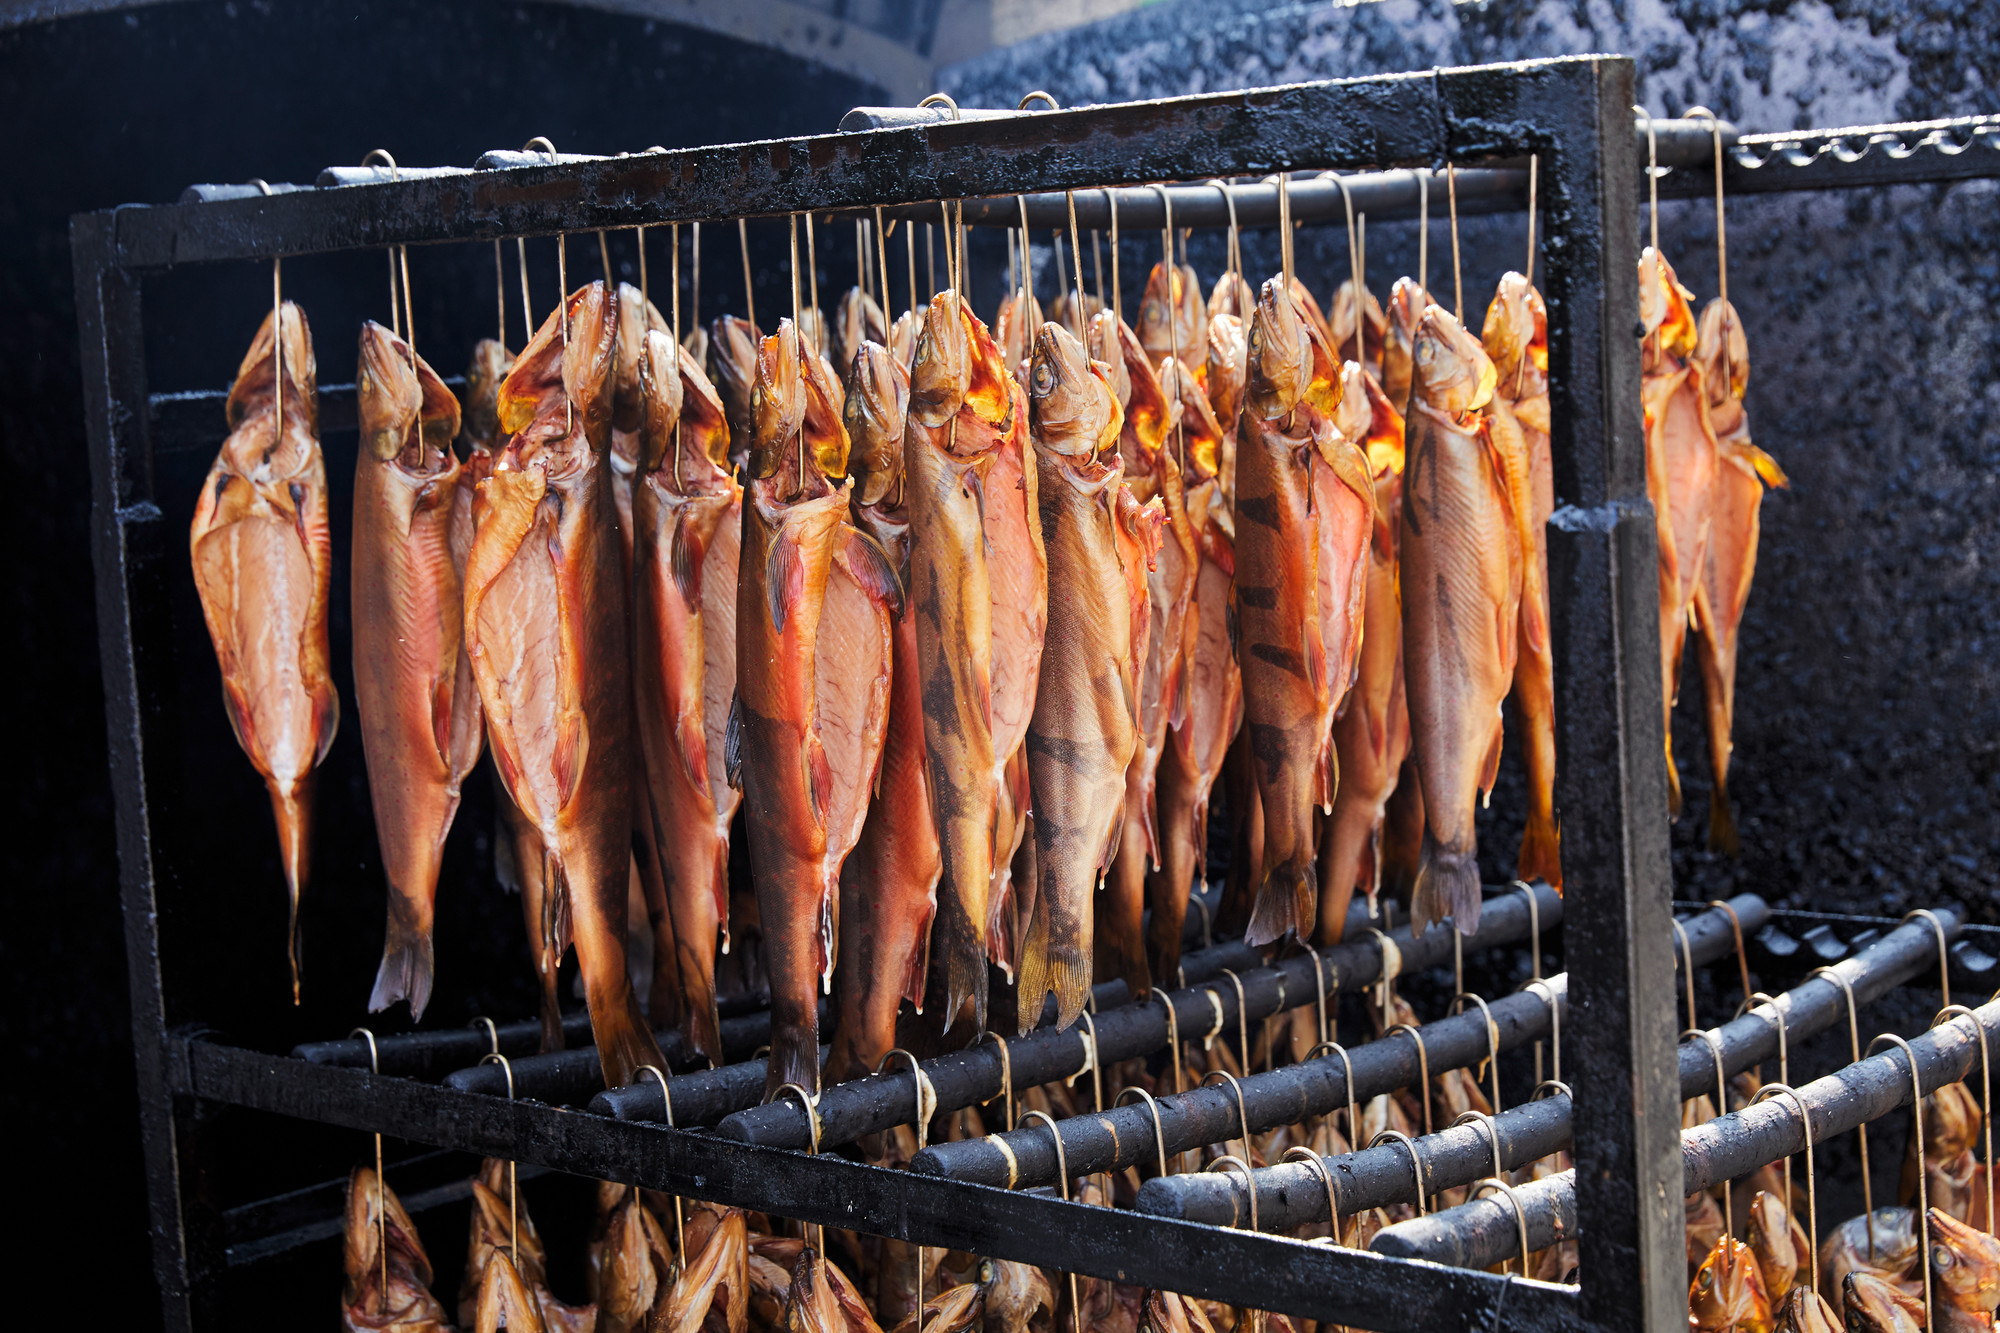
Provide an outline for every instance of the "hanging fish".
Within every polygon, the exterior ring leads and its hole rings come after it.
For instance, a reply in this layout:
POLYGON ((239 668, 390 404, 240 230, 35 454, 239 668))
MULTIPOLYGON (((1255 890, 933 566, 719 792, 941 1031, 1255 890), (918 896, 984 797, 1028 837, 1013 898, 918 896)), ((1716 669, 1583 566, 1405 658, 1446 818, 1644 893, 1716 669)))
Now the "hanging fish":
POLYGON ((943 861, 933 947, 942 964, 946 1008, 945 1031, 969 998, 976 1027, 984 1029, 990 881, 1000 756, 994 746, 992 587, 982 515, 987 483, 1013 415, 1011 379, 991 338, 953 291, 933 296, 916 349, 905 438, 907 502, 913 541, 908 594, 914 603, 931 793, 943 861))
POLYGON ((1234 654, 1234 543, 1229 506, 1220 493, 1219 465, 1230 448, 1202 386, 1176 362, 1162 387, 1181 399, 1175 442, 1185 458, 1183 507, 1196 549, 1191 608, 1184 622, 1181 675, 1185 704, 1180 717, 1172 720, 1158 765, 1156 821, 1161 855, 1145 880, 1146 901, 1151 913, 1146 935, 1149 978, 1163 984, 1177 972, 1189 894, 1205 869, 1209 796, 1243 717, 1241 673, 1234 654))
POLYGON ((660 1064, 662 1057, 642 1018, 625 964, 633 782, 637 779, 625 606, 608 463, 615 336, 615 308, 602 282, 573 292, 550 316, 503 380, 499 396, 499 424, 512 433, 476 494, 474 538, 465 581, 465 635, 497 769, 521 813, 541 836, 543 856, 543 961, 552 969, 572 939, 577 949, 601 1065, 608 1087, 627 1084, 640 1064, 660 1064))
POLYGON ((1031 430, 1039 479, 1040 520, 1048 557, 1049 617, 1040 681, 1026 745, 1034 821, 1036 891, 1023 945, 1019 977, 1019 1027, 1024 1032, 1038 1022, 1047 993, 1056 993, 1058 1025, 1073 1023, 1089 994, 1093 948, 1092 892, 1114 856, 1124 809, 1125 775, 1138 744, 1139 660, 1134 654, 1135 620, 1146 616, 1144 566, 1149 548, 1157 551, 1164 514, 1158 503, 1141 508, 1122 482, 1123 462, 1116 448, 1123 417, 1105 363, 1088 360, 1078 339, 1051 321, 1038 332, 1030 376, 1031 430))
POLYGON ((832 322, 830 356, 835 369, 850 367, 865 341, 885 344, 888 334, 888 322, 879 303, 859 286, 848 288, 837 304, 832 322))
POLYGON ((461 782, 479 756, 483 733, 477 694, 460 676, 463 617, 459 568, 451 550, 450 528, 465 469, 449 447, 460 426, 459 404, 434 371, 397 335, 370 320, 362 326, 356 391, 361 441, 356 468, 352 583, 355 689, 377 832, 390 894, 383 960, 370 999, 371 1013, 407 998, 413 1020, 421 1017, 432 987, 434 903, 443 844, 459 806, 461 782))
POLYGON ((1288 297, 1282 279, 1271 279, 1262 291, 1252 329, 1245 413, 1241 430, 1236 508, 1236 584, 1248 747, 1261 808, 1263 847, 1247 938, 1253 945, 1277 940, 1290 930, 1306 936, 1316 923, 1313 806, 1330 807, 1336 778, 1329 733, 1335 709, 1348 690, 1360 644, 1368 544, 1373 524, 1374 487, 1360 446, 1344 438, 1331 419, 1345 392, 1345 380, 1295 292, 1288 297))
POLYGON ((784 320, 759 353, 750 471, 737 590, 737 682, 725 742, 728 771, 741 785, 772 1000, 772 1047, 766 1083, 767 1098, 789 1082, 816 1094, 819 1083, 817 995, 830 984, 836 958, 840 868, 860 834, 881 759, 889 701, 892 627, 900 605, 897 581, 880 548, 846 522, 851 482, 835 487, 822 469, 821 458, 847 452, 844 426, 833 416, 838 442, 817 436, 808 424, 829 420, 809 351, 791 320, 784 320))
POLYGON ((1934 1207, 1925 1214, 1931 1248, 1932 1288, 1936 1315, 1935 1326, 1939 1333, 1985 1333, 1992 1329, 1996 1305, 2000 1305, 2000 1241, 1989 1234, 1934 1207))
POLYGON ((1256 309, 1257 297, 1255 292, 1241 275, 1232 268, 1224 271, 1218 278, 1211 291, 1207 305, 1207 314, 1211 321, 1222 314, 1234 317, 1246 328, 1256 309))
POLYGON ((518 1292, 527 1295, 528 1305, 551 1330, 590 1330, 598 1312, 590 1306, 572 1307, 557 1300, 548 1290, 544 1243, 524 1202, 520 1200, 506 1160, 484 1158, 471 1184, 471 1215, 458 1308, 459 1323, 468 1327, 486 1327, 485 1314, 496 1294, 504 1297, 503 1303, 519 1309, 518 1292), (502 1285, 498 1293, 492 1290, 495 1263, 506 1265, 496 1277, 502 1285))
POLYGON ((1921 1293, 1911 1294, 1888 1281, 1865 1272, 1856 1271, 1846 1275, 1842 1288, 1847 1333, 1921 1333, 1929 1326, 1921 1293))
POLYGON ((1234 314, 1212 314, 1209 321, 1206 374, 1204 382, 1212 412, 1223 434, 1217 460, 1218 498, 1225 511, 1233 507, 1236 443, 1246 377, 1248 349, 1246 324, 1234 314))
POLYGON ((1381 382, 1390 403, 1401 413, 1407 413, 1412 379, 1414 343, 1418 322, 1425 308, 1432 304, 1430 294, 1413 279, 1402 276, 1393 286, 1384 325, 1381 382))
POLYGON ((1493 399, 1496 371, 1481 346, 1442 306, 1427 307, 1418 325, 1399 549, 1403 603, 1404 665, 1415 758, 1426 822, 1420 866, 1411 901, 1413 929, 1451 916, 1462 934, 1476 931, 1482 901, 1473 813, 1477 795, 1491 789, 1497 771, 1502 733, 1501 704, 1511 685, 1515 663, 1523 564, 1505 468, 1481 410, 1493 399))
POLYGON ((1701 1266, 1689 1290, 1689 1327, 1692 1333, 1770 1333, 1773 1324, 1771 1305, 1762 1283, 1762 1277, 1748 1245, 1725 1235, 1701 1266))
POLYGON ((1333 349, 1342 361, 1356 361, 1371 375, 1379 379, 1383 372, 1388 318, 1374 293, 1363 288, 1360 306, 1365 332, 1365 356, 1357 338, 1355 283, 1350 277, 1341 283, 1332 300, 1327 318, 1333 349))
POLYGON ((1142 295, 1136 338, 1156 368, 1165 358, 1174 357, 1200 368, 1206 361, 1208 309, 1199 289, 1199 280, 1192 267, 1186 264, 1170 265, 1164 262, 1153 265, 1142 295))
POLYGON ((1705 570, 1717 477, 1718 447, 1709 414, 1704 372, 1689 358, 1697 349, 1697 331, 1688 293, 1663 257, 1649 246, 1641 254, 1639 270, 1642 359, 1641 398, 1645 421, 1648 494, 1655 512, 1659 561, 1659 599, 1663 716, 1671 814, 1678 816, 1682 803, 1678 771, 1672 755, 1672 712, 1678 691, 1682 650, 1691 613, 1705 570))
POLYGON ((1032 354, 1035 333, 1044 321, 1042 307, 1031 291, 1027 293, 1024 306, 1022 290, 1015 286, 1002 300, 993 327, 994 340, 1010 373, 1017 374, 1032 354))
POLYGON ((1832 1308, 1820 1295, 1802 1286, 1793 1289, 1787 1296, 1778 1312, 1775 1326, 1779 1333, 1842 1333, 1842 1323, 1832 1308))
POLYGON ((435 1275, 416 1228, 393 1190, 381 1183, 372 1168, 358 1166, 351 1171, 347 1187, 344 1232, 344 1278, 341 1302, 342 1329, 354 1333, 372 1330, 395 1330, 399 1333, 445 1333, 452 1328, 449 1314, 428 1288, 435 1275))
POLYGON ((717 946, 728 947, 728 834, 741 794, 728 782, 723 761, 724 733, 736 679, 736 594, 742 523, 742 490, 726 466, 730 438, 721 399, 697 365, 682 356, 667 331, 652 328, 645 336, 639 369, 645 408, 639 474, 634 495, 634 688, 640 741, 677 956, 683 1030, 693 1048, 718 1066, 723 1063, 715 980, 717 946))
POLYGON ((1552 651, 1548 577, 1547 525, 1554 509, 1547 361, 1547 316, 1542 297, 1524 274, 1504 273, 1483 325, 1483 345, 1496 370, 1493 422, 1494 440, 1510 460, 1509 487, 1524 560, 1512 696, 1523 728, 1522 754, 1527 774, 1528 815, 1517 864, 1517 876, 1526 881, 1542 880, 1561 892, 1560 835, 1554 800, 1556 762, 1552 651))
MULTIPOLYGON (((907 999, 921 1014, 941 864, 926 761, 915 609, 905 597, 894 620, 888 713, 879 780, 860 839, 843 870, 840 925, 842 954, 836 980, 838 1019, 826 1068, 836 1081, 873 1072, 897 1043, 895 1029, 900 1004, 907 999)), ((855 478, 850 517, 856 527, 880 547, 901 585, 907 581, 912 546, 903 462, 909 387, 908 372, 885 346, 866 341, 856 355, 847 387, 846 412, 855 478)))
POLYGON ((735 316, 723 315, 714 321, 708 343, 706 365, 709 379, 723 401, 732 444, 730 463, 741 468, 749 450, 753 434, 752 400, 755 386, 758 352, 763 336, 754 324, 735 316))
POLYGON ((1732 747, 1734 690, 1739 632, 1754 572, 1760 528, 1760 511, 1765 487, 1786 488, 1789 480, 1775 459, 1751 442, 1743 400, 1748 378, 1747 342, 1740 317, 1729 303, 1717 298, 1702 313, 1694 359, 1702 369, 1710 421, 1718 441, 1718 454, 1707 555, 1693 603, 1699 634, 1695 653, 1703 678, 1712 776, 1708 841, 1710 848, 1736 855, 1741 845, 1726 786, 1732 747))
POLYGON ((200 493, 190 531, 190 553, 197 590, 220 670, 225 707, 236 738, 267 786, 275 815, 289 899, 287 943, 295 1004, 299 994, 298 908, 309 874, 313 771, 324 758, 339 725, 338 697, 330 675, 327 620, 332 556, 324 463, 317 434, 316 370, 309 328, 300 308, 287 301, 277 316, 266 316, 237 373, 225 407, 231 429, 200 493))

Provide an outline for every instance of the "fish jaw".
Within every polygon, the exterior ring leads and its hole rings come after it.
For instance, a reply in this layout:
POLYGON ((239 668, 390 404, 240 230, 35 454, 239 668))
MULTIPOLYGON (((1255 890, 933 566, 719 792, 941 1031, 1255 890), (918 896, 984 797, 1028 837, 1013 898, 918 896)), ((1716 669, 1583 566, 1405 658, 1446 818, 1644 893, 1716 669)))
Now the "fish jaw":
POLYGON ((1473 809, 1480 789, 1490 789, 1502 732, 1500 707, 1514 676, 1522 562, 1504 480, 1496 472, 1491 451, 1477 434, 1429 404, 1420 360, 1405 475, 1399 553, 1403 604, 1404 662, 1414 753, 1421 780, 1426 826, 1411 915, 1414 929, 1450 916, 1463 934, 1476 930, 1480 903, 1473 809))
POLYGON ((331 745, 339 720, 338 697, 331 679, 327 621, 330 594, 331 542, 323 456, 314 429, 313 365, 309 332, 296 305, 282 306, 286 361, 283 387, 275 389, 276 323, 268 315, 230 393, 229 412, 232 428, 202 490, 190 528, 190 551, 195 581, 221 675, 226 711, 239 744, 267 785, 276 817, 289 901, 288 947, 295 1003, 298 997, 297 912, 309 874, 311 773, 331 745), (285 403, 281 430, 279 396, 285 403))
POLYGON ((1931 1245, 1932 1291, 1942 1306, 1940 1325, 1956 1332, 1990 1327, 1996 1305, 2000 1305, 2000 1240, 1934 1206, 1925 1215, 1931 1245))
POLYGON ((1757 1266, 1748 1245, 1725 1235, 1701 1266, 1689 1291, 1689 1323, 1692 1333, 1720 1333, 1733 1327, 1741 1333, 1770 1333, 1772 1325, 1771 1307, 1757 1266))
POLYGON ((1912 1297, 1891 1281, 1868 1272, 1856 1271, 1847 1274, 1842 1289, 1846 1328, 1852 1333, 1921 1333, 1925 1326, 1921 1301, 1912 1297))

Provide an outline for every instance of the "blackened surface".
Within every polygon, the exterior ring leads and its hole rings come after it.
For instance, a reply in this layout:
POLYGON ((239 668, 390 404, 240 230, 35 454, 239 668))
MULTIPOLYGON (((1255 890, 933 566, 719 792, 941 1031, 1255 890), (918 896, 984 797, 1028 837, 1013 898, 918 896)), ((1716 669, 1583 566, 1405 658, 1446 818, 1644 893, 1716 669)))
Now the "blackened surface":
MULTIPOLYGON (((2000 678, 1992 648, 2000 628, 2000 429, 1994 411, 2000 377, 1992 182, 1742 199, 1729 203, 1730 289, 1750 336, 1750 430, 1792 475, 1792 490, 1767 497, 1757 575, 1743 629, 1731 781, 1745 849, 1737 861, 1705 851, 1709 774, 1698 672, 1687 667, 1674 729, 1689 813, 1672 828, 1676 895, 1704 900, 1749 888, 1782 905, 1895 914, 1934 901, 1964 902, 1977 920, 2000 920, 2000 678)), ((1660 114, 1705 102, 1747 132, 1992 112, 2000 107, 2000 5, 1907 0, 1801 3, 1451 5, 1440 0, 1391 0, 1349 8, 1182 0, 994 53, 946 71, 941 81, 964 105, 1009 106, 1028 88, 1045 87, 1066 103, 1604 49, 1635 55, 1641 101, 1660 114)), ((1523 262, 1525 221, 1519 215, 1461 221, 1464 300, 1478 318, 1501 272, 1523 262)), ((1662 248, 1702 303, 1716 294, 1713 205, 1691 201, 1662 204, 1662 248)), ((1510 875, 1525 809, 1510 735, 1509 755, 1481 829, 1482 872, 1489 881, 1510 875)), ((1377 296, 1417 265, 1417 227, 1386 222, 1368 229, 1368 275, 1377 296)), ((1343 230, 1326 226, 1299 233, 1297 268, 1323 300, 1348 271, 1343 230)), ((1443 301, 1453 297, 1443 190, 1433 194, 1428 283, 1443 301)), ((1127 235, 1123 275, 1129 316, 1159 241, 1127 235)), ((1254 277, 1276 269, 1275 233, 1245 234, 1244 267, 1254 277)), ((1197 235, 1189 255, 1206 282, 1221 270, 1220 240, 1197 235)))
MULTIPOLYGON (((27 1259, 56 1283, 116 1293, 119 1322, 142 1328, 156 1321, 144 1209, 87 526, 89 488, 67 230, 70 213, 131 201, 168 202, 196 180, 301 180, 383 145, 407 163, 470 163, 480 152, 546 133, 565 149, 612 152, 830 129, 847 107, 882 93, 717 37, 545 4, 496 7, 463 0, 417 8, 363 1, 337 5, 177 4, 19 28, 0 35, 0 95, 15 112, 18 185, 0 194, 0 440, 9 481, 0 612, 10 628, 8 926, 0 934, 10 1075, 0 1096, 29 1168, 23 1185, 41 1220, 27 1259)), ((204 987, 240 1032, 277 1047, 361 1023, 384 909, 347 663, 345 559, 354 438, 328 440, 337 555, 334 660, 346 721, 322 774, 314 881, 306 899, 306 1010, 283 1003, 283 894, 267 800, 230 738, 183 555, 192 493, 214 447, 160 460, 166 591, 175 623, 197 627, 171 645, 171 670, 185 693, 189 763, 177 777, 200 824, 163 832, 199 842, 220 871, 167 930, 197 943, 204 987)), ((439 986, 426 1026, 531 1012, 516 904, 491 888, 489 779, 476 772, 447 857, 440 902, 439 986)), ((269 272, 242 266, 150 284, 154 390, 224 389, 269 300, 269 272)), ((370 1151, 365 1135, 306 1133, 294 1122, 230 1112, 216 1128, 238 1151, 210 1187, 219 1205, 341 1174, 370 1151)), ((413 254, 418 346, 453 375, 494 320, 490 246, 413 254)), ((387 304, 382 258, 374 254, 334 267, 286 266, 287 292, 307 305, 323 382, 351 380, 357 324, 387 304)), ((249 1325, 277 1310, 309 1327, 335 1324, 338 1242, 323 1242, 275 1277, 227 1293, 229 1324, 249 1325)), ((706 313, 742 305, 734 238, 704 237, 706 313)), ((554 298, 553 244, 542 241, 530 261, 539 305, 554 298)), ((599 276, 594 238, 571 242, 572 281, 599 276)), ((776 310, 784 274, 768 263, 759 303, 776 310)), ((630 238, 612 237, 614 264, 636 281, 630 238)), ((510 342, 520 345, 518 286, 510 291, 510 342)))

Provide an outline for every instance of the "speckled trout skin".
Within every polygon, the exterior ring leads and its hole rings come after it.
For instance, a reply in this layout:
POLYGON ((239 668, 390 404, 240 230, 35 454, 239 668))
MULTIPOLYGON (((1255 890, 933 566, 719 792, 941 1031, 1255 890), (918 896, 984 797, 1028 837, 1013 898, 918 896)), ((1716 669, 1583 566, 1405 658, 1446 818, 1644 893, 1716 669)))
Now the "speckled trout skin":
POLYGON ((443 845, 459 806, 461 782, 479 756, 482 738, 477 691, 459 678, 463 617, 460 568, 451 555, 450 528, 465 469, 449 447, 460 425, 459 404, 434 371, 396 334, 369 320, 361 331, 357 392, 361 442, 356 469, 351 585, 356 700, 389 899, 384 955, 369 1002, 372 1013, 406 998, 413 1018, 420 1018, 429 997, 433 972, 432 928, 436 886, 443 845))
POLYGON ((1134 618, 1145 616, 1143 546, 1157 546, 1161 511, 1155 505, 1146 519, 1123 484, 1117 442, 1123 416, 1105 364, 1088 360, 1080 343, 1057 323, 1045 323, 1037 334, 1030 374, 1031 430, 1039 481, 1039 519, 1048 556, 1049 616, 1039 687, 1025 744, 1034 820, 1036 890, 1021 952, 1018 1022, 1022 1032, 1036 1025, 1047 993, 1056 993, 1059 1024, 1070 1024, 1083 1007, 1092 979, 1095 888, 1114 856, 1125 800, 1125 775, 1138 744, 1139 664, 1134 652, 1134 618))
POLYGON ((722 761, 724 730, 736 676, 736 589, 742 525, 742 490, 726 467, 730 439, 720 396, 664 330, 650 328, 644 337, 638 368, 644 408, 633 507, 634 691, 650 812, 671 923, 681 1026, 691 1045, 717 1065, 723 1063, 715 989, 716 948, 728 942, 728 832, 741 795, 727 780, 722 761))
MULTIPOLYGON (((844 866, 840 905, 841 958, 835 979, 837 1022, 827 1063, 828 1076, 836 1081, 872 1072, 896 1044, 896 1019, 904 999, 922 1011, 929 943, 941 865, 930 797, 914 613, 906 598, 893 625, 891 682, 880 778, 859 840, 844 866)), ((907 580, 911 546, 903 465, 909 374, 884 345, 864 341, 848 372, 846 412, 855 478, 850 517, 857 528, 880 547, 899 580, 907 580)))
POLYGON ((1655 511, 1659 557, 1659 592, 1662 682, 1671 815, 1679 815, 1682 802, 1678 771, 1672 756, 1671 715, 1677 695, 1688 622, 1707 559, 1719 451, 1710 417, 1704 371, 1691 357, 1697 346, 1697 329, 1689 301, 1692 294, 1682 287, 1664 258, 1648 246, 1639 261, 1642 368, 1641 396, 1645 422, 1648 494, 1655 511))
POLYGON ((860 836, 880 764, 888 715, 893 625, 900 607, 896 578, 880 548, 846 522, 852 482, 835 487, 820 469, 826 446, 806 426, 829 408, 801 360, 814 357, 788 319, 760 350, 750 467, 737 591, 737 692, 725 743, 730 771, 743 787, 752 868, 772 997, 772 1042, 766 1096, 791 1082, 815 1094, 820 1083, 817 996, 830 987, 836 959, 840 869, 860 836))
POLYGON ((576 946, 606 1085, 627 1084, 637 1067, 663 1058, 640 1013, 625 963, 634 781, 640 780, 633 721, 626 605, 609 463, 615 336, 615 305, 601 282, 571 293, 518 358, 498 391, 499 424, 510 435, 478 489, 465 585, 465 637, 498 771, 521 814, 542 842, 544 965, 566 935, 576 946))
POLYGON ((1413 929, 1451 916, 1462 933, 1476 931, 1482 896, 1476 854, 1475 812, 1480 792, 1491 788, 1498 765, 1502 728, 1501 706, 1514 674, 1523 562, 1504 469, 1479 410, 1491 401, 1496 372, 1482 348, 1447 311, 1432 305, 1419 322, 1405 470, 1400 550, 1405 672, 1415 758, 1425 813, 1422 858, 1411 900, 1413 929))
POLYGON ((1548 389, 1546 312, 1541 296, 1523 274, 1505 273, 1484 320, 1482 343, 1497 370, 1492 435, 1508 462, 1508 482, 1524 558, 1519 617, 1519 647, 1511 693, 1523 728, 1521 749, 1528 780, 1528 815, 1517 863, 1517 876, 1528 881, 1542 879, 1561 892, 1559 823, 1553 801, 1556 766, 1552 651, 1548 583, 1547 524, 1554 508, 1548 389))
POLYGON ((290 902, 287 942, 295 1004, 299 993, 298 906, 309 876, 312 776, 332 742, 339 720, 338 698, 330 673, 327 622, 332 557, 324 463, 317 434, 316 370, 309 329, 300 308, 285 302, 278 317, 267 316, 239 368, 225 408, 231 430, 201 491, 190 528, 190 552, 196 586, 220 671, 225 707, 236 739, 268 787, 290 902))
POLYGON ((931 795, 943 865, 931 948, 941 964, 948 1024, 970 998, 976 1026, 985 1026, 990 889, 1000 761, 994 745, 992 584, 981 512, 1003 433, 1013 419, 1011 378, 992 339, 952 291, 932 298, 915 351, 905 442, 905 482, 913 542, 908 595, 914 605, 931 795))

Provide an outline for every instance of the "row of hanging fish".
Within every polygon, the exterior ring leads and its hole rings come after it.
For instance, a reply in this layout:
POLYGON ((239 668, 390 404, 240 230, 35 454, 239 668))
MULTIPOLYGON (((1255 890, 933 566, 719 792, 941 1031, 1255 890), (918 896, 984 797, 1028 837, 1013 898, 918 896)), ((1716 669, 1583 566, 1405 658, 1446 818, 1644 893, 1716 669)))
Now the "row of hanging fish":
POLYGON ((1670 811, 1676 818, 1683 808, 1679 772, 1673 756, 1671 722, 1691 627, 1704 691, 1712 778, 1709 847, 1735 855, 1740 837, 1728 793, 1738 642, 1755 566, 1764 489, 1789 484, 1780 465, 1751 441, 1744 401, 1749 372, 1747 342, 1740 315, 1724 296, 1711 301, 1696 320, 1692 298, 1664 257, 1650 245, 1642 251, 1639 268, 1642 374, 1648 493, 1655 513, 1659 554, 1659 611, 1670 811))
MULTIPOLYGON (((560 1046, 556 968, 574 946, 607 1083, 663 1063, 651 1028, 681 1027, 693 1048, 720 1064, 717 956, 754 933, 773 1011, 769 1089, 820 1084, 819 995, 836 995, 830 1078, 871 1072, 894 1045, 906 1003, 938 1032, 987 1028, 989 964, 1016 981, 1013 1023, 1074 1022, 1094 983, 1122 977, 1135 995, 1172 977, 1215 784, 1225 786, 1235 852, 1224 914, 1255 943, 1340 935, 1353 891, 1409 895, 1414 925, 1479 923, 1476 806, 1496 779, 1506 698, 1522 725, 1531 796, 1518 873, 1560 886, 1545 528, 1552 507, 1545 311, 1527 278, 1507 274, 1476 338, 1407 277, 1386 311, 1349 281, 1326 314, 1298 280, 1274 276, 1256 292, 1233 270, 1203 300, 1192 268, 1164 261, 1150 274, 1137 329, 1077 291, 1044 318, 1031 293, 1013 291, 990 329, 950 290, 893 322, 857 288, 828 322, 805 310, 768 336, 730 315, 682 340, 637 289, 592 283, 570 293, 518 356, 482 342, 461 404, 404 338, 371 322, 362 329, 353 590, 356 697, 389 890, 388 936, 370 1007, 427 1003, 439 854, 482 746, 491 751, 506 831, 499 859, 519 886, 543 996, 544 1046, 560 1046), (755 900, 730 899, 728 846, 740 803, 755 900), (627 928, 650 943, 652 979, 630 977, 627 928)), ((289 303, 259 331, 228 400, 231 431, 201 496, 190 544, 233 728, 272 792, 295 923, 308 860, 311 776, 337 725, 326 633, 330 554, 310 334, 289 303)))

